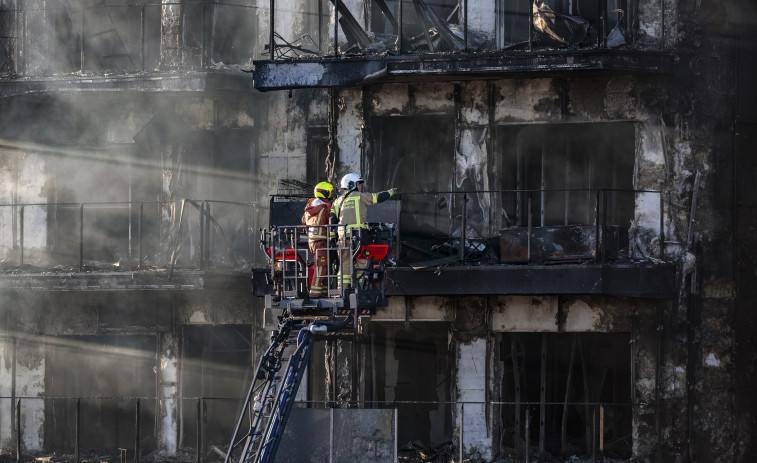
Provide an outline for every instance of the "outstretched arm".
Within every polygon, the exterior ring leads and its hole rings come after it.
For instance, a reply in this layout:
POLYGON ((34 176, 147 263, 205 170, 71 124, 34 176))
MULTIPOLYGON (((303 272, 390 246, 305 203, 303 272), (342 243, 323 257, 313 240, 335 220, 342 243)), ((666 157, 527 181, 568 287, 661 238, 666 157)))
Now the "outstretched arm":
POLYGON ((374 204, 377 204, 387 200, 393 196, 396 192, 397 190, 398 189, 394 188, 389 189, 389 190, 374 194, 374 204))

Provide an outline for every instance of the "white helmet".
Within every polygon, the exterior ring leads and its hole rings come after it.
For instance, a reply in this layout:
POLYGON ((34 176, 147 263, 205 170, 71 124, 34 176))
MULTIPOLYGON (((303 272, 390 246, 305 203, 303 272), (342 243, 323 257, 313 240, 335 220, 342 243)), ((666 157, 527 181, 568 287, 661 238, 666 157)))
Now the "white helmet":
POLYGON ((357 173, 349 173, 342 177, 340 184, 341 188, 348 190, 352 190, 356 188, 358 182, 362 182, 366 181, 357 173))

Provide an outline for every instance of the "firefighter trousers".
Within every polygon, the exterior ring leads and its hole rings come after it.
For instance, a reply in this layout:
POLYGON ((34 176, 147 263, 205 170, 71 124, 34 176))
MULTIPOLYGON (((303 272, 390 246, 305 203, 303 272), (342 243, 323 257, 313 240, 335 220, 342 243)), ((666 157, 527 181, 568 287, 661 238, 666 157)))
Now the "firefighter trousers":
POLYGON ((328 281, 327 277, 329 270, 329 252, 326 240, 317 240, 313 241, 309 241, 309 249, 314 261, 314 273, 309 291, 309 298, 317 298, 328 294, 328 281))

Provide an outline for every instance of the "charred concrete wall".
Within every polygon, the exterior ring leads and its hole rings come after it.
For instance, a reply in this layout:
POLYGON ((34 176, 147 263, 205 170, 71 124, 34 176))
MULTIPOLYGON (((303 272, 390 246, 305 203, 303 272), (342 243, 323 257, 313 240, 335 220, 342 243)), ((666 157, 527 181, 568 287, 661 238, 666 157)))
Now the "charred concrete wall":
POLYGON ((256 356, 268 346, 260 302, 245 291, 207 291, 190 292, 62 293, 5 293, 0 308, 3 318, 2 335, 2 430, 0 448, 15 449, 16 403, 20 404, 22 447, 24 453, 71 452, 77 401, 81 416, 81 445, 104 452, 119 445, 129 448, 134 441, 134 407, 138 398, 141 403, 142 449, 147 453, 156 450, 167 456, 181 453, 196 434, 196 403, 205 396, 207 444, 224 447, 234 425, 228 419, 256 356))
MULTIPOLYGON (((386 391, 397 390, 407 383, 416 385, 409 401, 431 400, 423 393, 442 385, 433 401, 441 401, 438 409, 426 411, 435 421, 448 423, 449 428, 418 428, 419 418, 408 420, 409 412, 400 408, 399 434, 433 447, 450 438, 469 457, 491 461, 500 458, 517 460, 523 456, 528 438, 534 455, 538 446, 543 445, 545 458, 549 461, 574 455, 590 455, 592 415, 604 401, 607 441, 606 457, 621 460, 636 458, 654 458, 658 440, 672 441, 676 433, 658 437, 658 421, 685 406, 685 366, 668 359, 662 359, 664 344, 657 328, 659 317, 669 309, 669 303, 662 301, 605 297, 527 296, 451 297, 396 298, 364 328, 367 336, 384 337, 390 353, 409 362, 425 350, 422 338, 432 333, 435 326, 447 333, 445 342, 436 346, 437 362, 448 359, 450 376, 436 376, 419 358, 411 370, 383 368, 385 358, 377 343, 374 358, 362 367, 368 384, 374 381, 386 391), (413 342, 405 345, 402 340, 402 330, 417 330, 413 342), (559 431, 562 414, 570 416, 570 425, 559 431), (526 432, 526 409, 531 413, 531 432, 526 432), (544 423, 545 441, 539 442, 540 419, 544 423), (561 447, 560 434, 567 436, 561 447)), ((372 397, 387 400, 400 398, 386 394, 372 397)))
MULTIPOLYGON (((553 124, 556 128, 568 124, 587 124, 590 131, 603 129, 599 125, 593 129, 588 124, 631 121, 636 126, 634 172, 623 172, 634 189, 660 191, 667 190, 670 152, 662 143, 668 131, 657 110, 646 105, 640 95, 660 84, 655 78, 611 77, 610 78, 513 80, 425 85, 395 84, 364 88, 362 93, 357 90, 340 90, 336 99, 339 107, 338 130, 340 171, 361 170, 367 178, 398 179, 395 164, 386 165, 380 148, 391 136, 419 151, 416 155, 423 155, 424 147, 411 145, 409 130, 392 134, 378 126, 385 120, 395 118, 410 123, 424 120, 431 124, 443 124, 444 119, 452 121, 450 139, 453 144, 437 154, 428 148, 442 165, 450 166, 434 186, 438 189, 488 191, 502 188, 502 151, 509 141, 498 139, 495 134, 504 127, 532 124, 553 124), (606 89, 601 99, 596 95, 595 88, 606 89)), ((660 215, 664 215, 664 233, 669 236, 677 235, 686 222, 660 209, 660 194, 638 193, 635 199, 635 216, 624 226, 631 226, 631 237, 636 243, 632 250, 640 257, 661 256, 660 243, 653 238, 660 234, 660 215)), ((487 237, 506 225, 497 209, 503 207, 492 195, 479 193, 467 207, 479 213, 472 213, 473 227, 487 237)), ((424 192, 418 187, 428 181, 421 170, 397 186, 407 192, 424 192)), ((665 250, 672 259, 681 254, 681 249, 673 238, 665 250)), ((693 171, 682 172, 688 182, 693 182, 693 171)), ((559 184, 542 185, 547 188, 565 188, 561 180, 559 184)), ((389 186, 374 181, 376 190, 389 186)), ((513 210, 505 210, 504 215, 513 214, 513 210)))
MULTIPOLYGON (((120 262, 136 261, 138 216, 143 214, 146 246, 143 265, 166 265, 181 217, 181 199, 235 203, 212 205, 216 225, 223 230, 225 242, 216 247, 241 246, 260 227, 267 224, 268 195, 277 191, 278 179, 305 178, 305 155, 309 124, 324 126, 326 115, 318 98, 300 97, 309 104, 302 106, 285 94, 262 94, 237 97, 197 93, 188 96, 110 93, 17 97, 2 99, 1 168, 3 178, 0 229, 2 258, 17 263, 23 245, 24 263, 42 267, 71 264, 78 260, 78 228, 83 220, 85 261, 120 262), (82 220, 77 209, 81 203, 117 203, 121 205, 86 205, 82 220)), ((184 221, 194 228, 183 228, 192 238, 185 259, 197 261, 200 231, 197 227, 199 206, 187 205, 184 221)), ((253 257, 261 258, 255 250, 234 256, 220 255, 212 258, 238 268, 248 267, 253 257)))
MULTIPOLYGON (((730 183, 734 94, 726 89, 733 88, 734 38, 705 39, 689 30, 678 39, 682 59, 675 75, 513 80, 448 84, 394 84, 339 90, 337 97, 340 172, 358 170, 368 177, 392 178, 375 168, 393 169, 380 161, 383 154, 371 145, 376 143, 373 122, 378 116, 414 119, 443 115, 454 119, 454 149, 437 155, 454 159, 455 169, 440 183, 458 187, 468 180, 478 191, 496 187, 495 170, 497 151, 486 131, 507 124, 548 124, 632 121, 636 128, 633 188, 663 191, 663 201, 641 194, 636 197, 632 231, 632 256, 642 259, 662 257, 681 262, 682 299, 664 307, 659 323, 640 330, 638 392, 644 404, 657 397, 660 401, 656 414, 645 407, 637 409, 634 454, 639 457, 659 452, 671 458, 697 454, 698 434, 707 435, 709 458, 726 460, 749 441, 733 425, 733 403, 736 372, 731 361, 735 346, 731 313, 734 304, 732 259, 722 251, 731 241, 729 228, 717 224, 731 223, 730 212, 734 206, 730 190, 711 186, 730 183), (659 242, 661 212, 666 243, 659 242), (688 307, 696 307, 696 319, 689 319, 688 307), (702 286, 691 286, 690 271, 702 286), (701 62, 717 55, 719 64, 701 62), (702 402, 704 396, 716 398, 711 402, 702 402), (706 269, 695 262, 708 262, 706 269), (658 329, 665 333, 658 341, 658 329)), ((417 184, 374 186, 374 190, 397 185, 405 191, 416 191, 417 184)), ((621 310, 622 302, 607 301, 610 310, 621 310)), ((489 212, 491 205, 479 199, 481 209, 489 212)))
MULTIPOLYGON (((423 436, 462 437, 465 454, 491 459, 520 444, 499 440, 505 421, 483 403, 500 400, 511 334, 591 334, 626 335, 630 344, 632 459, 671 461, 749 461, 754 451, 754 378, 753 243, 750 181, 753 177, 754 67, 746 65, 755 51, 743 5, 729 2, 642 2, 637 13, 636 43, 641 47, 672 49, 678 60, 671 75, 577 76, 382 84, 327 90, 301 90, 266 94, 207 92, 191 81, 176 81, 153 93, 150 82, 124 93, 117 83, 103 83, 103 93, 54 87, 0 101, 0 256, 8 262, 17 261, 21 226, 12 204, 174 200, 190 197, 255 203, 250 229, 266 225, 267 195, 276 191, 282 178, 311 183, 307 168, 310 131, 328 128, 332 160, 337 162, 330 181, 350 171, 361 171, 375 190, 396 186, 407 193, 440 190, 495 190, 502 187, 503 128, 582 126, 588 133, 616 123, 633 125, 633 169, 626 172, 633 189, 661 191, 662 197, 640 193, 633 198, 628 257, 635 260, 667 259, 679 263, 680 297, 672 301, 552 296, 395 300, 371 322, 386 351, 383 378, 391 399, 408 392, 396 383, 414 380, 406 363, 400 372, 400 354, 411 349, 399 326, 433 323, 449 334, 445 345, 440 334, 424 345, 440 361, 430 378, 445 367, 453 377, 436 391, 437 399, 477 404, 463 408, 426 410, 423 416, 447 416, 444 426, 430 423, 423 436), (395 155, 385 150, 387 143, 408 150, 405 160, 420 156, 425 162, 403 178, 395 155), (397 336, 406 346, 393 358, 397 336), (413 128, 396 134, 390 131, 403 126, 413 128)), ((54 368, 46 360, 54 345, 86 336, 102 338, 144 335, 156 339, 149 354, 155 389, 153 443, 154 448, 176 454, 189 432, 179 398, 199 396, 180 375, 203 366, 182 365, 185 340, 209 340, 185 327, 248 326, 251 357, 266 345, 265 329, 272 326, 247 295, 208 291, 201 293, 72 294, 4 292, 0 305, 3 338, 0 342, 0 445, 10 448, 15 428, 13 399, 22 397, 24 448, 39 451, 51 440, 43 397, 55 389, 45 375, 54 368)), ((65 232, 53 233, 55 227, 76 226, 74 217, 35 205, 24 209, 26 263, 43 268, 76 260, 65 232)), ((180 40, 184 24, 180 5, 163 1, 152 17, 146 65, 127 69, 197 69, 204 57, 191 54, 180 40)), ((98 56, 76 56, 77 41, 63 43, 65 62, 50 59, 55 37, 42 33, 36 46, 25 49, 21 69, 33 76, 124 69, 125 63, 97 62, 98 56)), ((362 372, 349 368, 360 350, 342 339, 324 358, 340 371, 323 389, 327 400, 355 401, 362 372)), ((471 232, 484 237, 504 227, 509 212, 496 198, 477 194, 468 204, 471 232)), ((275 30, 295 38, 312 31, 333 30, 333 24, 304 24, 279 13, 275 30)), ((3 3, 27 10, 29 32, 49 30, 42 1, 3 3)), ((241 66, 262 51, 271 30, 256 22, 245 34, 258 37, 245 57, 231 60, 241 66)), ((110 239, 91 237, 103 251, 91 258, 116 263, 129 254, 110 239)), ((491 30, 490 2, 479 3, 467 20, 481 30, 491 30)), ((159 223, 174 224, 179 210, 175 207, 156 211, 159 223)), ((113 393, 109 388, 70 392, 93 398, 113 393)), ((454 206, 443 217, 452 229, 458 228, 454 206)), ((153 249, 152 262, 165 263, 166 249, 153 249)), ((223 54, 218 39, 217 56, 204 60, 215 67, 223 54)), ((74 30, 85 25, 79 17, 63 25, 74 30)), ((193 356, 212 362, 217 354, 196 352, 193 356)), ((261 5, 254 18, 267 17, 267 5, 261 5)), ((347 2, 360 19, 360 2, 347 2)), ((133 52, 138 35, 123 42, 133 52)), ((235 268, 246 270, 251 262, 239 259, 235 268)))

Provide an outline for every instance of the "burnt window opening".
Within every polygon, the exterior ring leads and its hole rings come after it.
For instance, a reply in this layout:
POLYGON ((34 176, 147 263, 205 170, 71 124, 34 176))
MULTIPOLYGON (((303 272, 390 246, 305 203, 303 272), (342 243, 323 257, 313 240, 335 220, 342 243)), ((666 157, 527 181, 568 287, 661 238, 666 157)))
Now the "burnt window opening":
POLYGON ((596 195, 598 189, 607 189, 607 223, 627 227, 633 218, 634 198, 632 191, 635 148, 635 132, 633 123, 624 123, 603 123, 515 126, 500 126, 497 132, 496 146, 500 147, 500 184, 505 192, 502 197, 503 227, 527 227, 529 219, 528 201, 531 197, 530 219, 533 226, 549 226, 579 224, 594 224, 596 220, 596 195))
POLYGON ((131 164, 121 161, 130 155, 130 147, 116 146, 105 147, 101 150, 102 162, 93 162, 85 157, 81 159, 71 156, 57 155, 48 167, 55 173, 55 186, 49 191, 51 204, 47 206, 48 228, 47 233, 51 262, 69 267, 81 264, 88 266, 107 266, 127 261, 135 253, 136 239, 131 239, 130 230, 135 230, 138 217, 137 207, 131 207, 127 202, 131 196, 133 172, 131 164), (101 203, 81 204, 95 190, 101 203))
POLYGON ((182 49, 184 64, 189 64, 194 67, 200 67, 207 58, 205 66, 209 67, 235 64, 244 66, 250 65, 254 54, 258 52, 257 32, 258 10, 249 5, 249 1, 244 0, 227 4, 216 2, 185 2, 182 6, 181 20, 182 34, 182 49))
POLYGON ((76 336, 52 338, 45 344, 45 394, 56 399, 45 399, 45 415, 44 426, 45 446, 48 451, 73 453, 76 439, 77 400, 80 414, 79 446, 83 449, 98 449, 133 448, 136 402, 138 397, 153 398, 140 400, 141 449, 145 452, 155 451, 158 445, 155 438, 156 382, 155 365, 156 337, 148 335, 118 335, 114 336, 76 336))
POLYGON ((0 74, 52 75, 79 71, 102 72, 127 72, 150 71, 160 68, 208 68, 232 65, 248 66, 259 49, 257 39, 257 8, 247 0, 226 4, 215 2, 177 2, 173 4, 163 4, 149 0, 135 0, 127 3, 122 0, 50 0, 41 7, 27 7, 25 2, 18 0, 0 5, 0 74))
POLYGON ((0 3, 0 75, 10 75, 18 73, 16 66, 16 52, 19 42, 18 38, 19 34, 18 23, 16 19, 16 8, 17 10, 16 0, 11 0, 0 3))
POLYGON ((400 233, 404 242, 413 241, 412 246, 405 246, 402 251, 407 259, 417 261, 429 259, 434 254, 427 252, 429 248, 445 241, 455 225, 454 206, 455 197, 439 192, 449 192, 454 188, 455 162, 454 118, 447 116, 430 116, 426 117, 377 117, 372 119, 368 125, 370 129, 365 161, 369 191, 382 191, 395 186, 402 195, 402 205, 400 219, 400 233))
MULTIPOLYGON (((307 153, 306 182, 313 185, 328 179, 327 163, 328 157, 328 148, 329 140, 327 127, 311 127, 308 129, 307 142, 307 153)), ((338 188, 340 185, 334 185, 338 188)))
POLYGON ((630 42, 628 0, 537 0, 533 2, 526 0, 496 0, 496 41, 499 48, 515 46, 529 42, 529 26, 532 4, 534 17, 534 44, 553 47, 582 46, 600 46, 616 47, 630 42))
POLYGON ((632 453, 632 400, 631 355, 629 345, 629 333, 577 333, 555 334, 523 333, 502 333, 498 339, 502 372, 501 380, 496 382, 503 405, 498 415, 501 420, 500 451, 523 451, 526 439, 533 446, 540 446, 540 433, 544 434, 544 447, 548 461, 562 461, 569 456, 590 457, 594 446, 598 450, 599 426, 600 404, 604 426, 601 431, 604 444, 604 457, 628 460, 632 453), (530 415, 529 436, 525 435, 526 413, 530 415))
POLYGON ((246 8, 238 6, 235 8, 229 5, 218 7, 212 32, 213 42, 212 46, 213 58, 210 65, 220 63, 229 64, 250 65, 253 57, 259 50, 257 39, 257 29, 258 13, 257 8, 246 8))
POLYGON ((367 376, 365 383, 365 398, 379 408, 398 408, 398 445, 403 446, 409 442, 420 441, 426 448, 438 446, 452 439, 453 420, 453 408, 450 403, 453 380, 452 365, 448 347, 449 324, 434 322, 416 322, 407 326, 399 323, 370 324, 369 340, 370 360, 373 364, 364 368, 367 376))
POLYGON ((388 36, 396 37, 398 30, 397 22, 402 18, 403 41, 405 45, 403 51, 414 51, 427 50, 439 51, 449 46, 439 35, 432 21, 432 17, 436 17, 444 23, 449 25, 462 24, 461 4, 456 0, 424 0, 418 3, 409 1, 389 0, 384 3, 391 17, 384 12, 378 2, 371 2, 368 21, 370 29, 373 33, 384 34, 388 36), (429 36, 432 40, 429 45, 429 36), (400 7, 402 7, 402 11, 400 15, 400 7))
POLYGON ((212 445, 224 449, 228 444, 228 436, 233 435, 234 418, 238 415, 239 398, 245 396, 249 384, 252 365, 252 331, 250 325, 217 325, 213 326, 182 326, 182 355, 180 379, 181 383, 182 409, 180 419, 180 445, 196 446, 198 410, 200 410, 203 429, 201 448, 209 449, 212 445))
MULTIPOLYGON (((528 47, 571 48, 618 47, 631 43, 633 39, 632 28, 638 7, 627 0, 537 0, 533 2, 525 0, 497 0, 493 3, 464 2, 457 0, 417 0, 409 1, 388 0, 366 3, 360 12, 356 6, 339 5, 339 53, 346 55, 385 53, 450 52, 520 50, 528 47)), ((295 10, 283 6, 276 11, 275 16, 294 14, 300 20, 291 28, 282 27, 275 31, 277 38, 274 59, 287 59, 310 54, 334 53, 334 33, 328 26, 334 22, 333 8, 319 0, 299 4, 295 10)))

